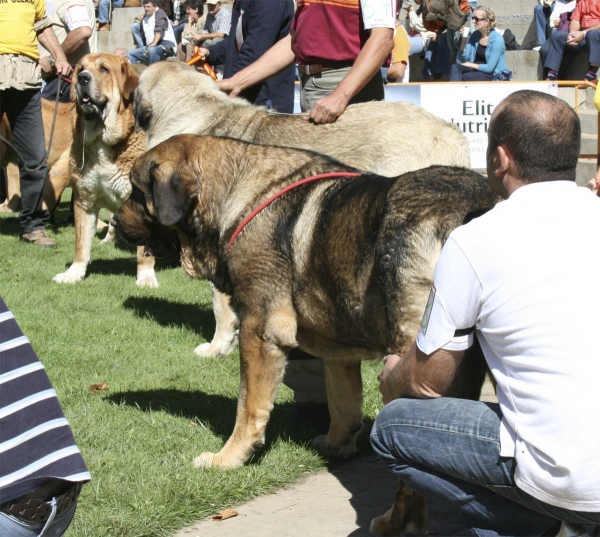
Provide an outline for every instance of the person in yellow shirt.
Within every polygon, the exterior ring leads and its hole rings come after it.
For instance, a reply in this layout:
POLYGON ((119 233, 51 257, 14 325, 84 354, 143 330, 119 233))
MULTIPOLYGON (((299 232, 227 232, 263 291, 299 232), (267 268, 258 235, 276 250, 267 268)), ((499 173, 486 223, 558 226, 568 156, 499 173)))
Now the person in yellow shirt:
POLYGON ((394 38, 394 47, 391 54, 391 63, 387 71, 387 78, 388 82, 408 82, 409 80, 407 69, 409 60, 410 43, 408 35, 401 24, 397 23, 396 28, 396 32, 394 38))
POLYGON ((46 13, 44 0, 0 1, 0 114, 6 114, 12 132, 14 145, 22 158, 19 165, 22 208, 19 218, 23 240, 39 246, 56 247, 56 241, 48 237, 45 224, 49 217, 48 211, 42 209, 42 195, 47 174, 45 142, 40 103, 41 71, 39 64, 38 42, 51 53, 57 75, 69 76, 72 70, 58 42, 46 13))

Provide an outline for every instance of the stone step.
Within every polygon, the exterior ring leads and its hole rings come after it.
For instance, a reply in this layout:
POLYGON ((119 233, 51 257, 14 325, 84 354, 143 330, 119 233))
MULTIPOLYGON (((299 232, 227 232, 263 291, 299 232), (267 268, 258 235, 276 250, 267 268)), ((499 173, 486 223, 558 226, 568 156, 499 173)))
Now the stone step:
POLYGON ((594 155, 598 154, 598 138, 596 134, 591 134, 583 133, 581 140, 581 151, 580 149, 581 154, 594 155))
POLYGON ((122 47, 128 50, 134 49, 135 46, 131 30, 127 31, 111 31, 99 32, 97 33, 98 39, 98 48, 99 52, 111 53, 112 54, 116 48, 122 47))
POLYGON ((579 106, 580 111, 587 110, 595 110, 594 102, 595 90, 592 88, 579 89, 562 87, 558 89, 558 97, 562 99, 572 107, 576 107, 577 101, 579 106))
POLYGON ((597 163, 596 159, 579 159, 577 167, 576 182, 580 185, 585 185, 589 180, 595 176, 597 169, 597 163))
POLYGON ((578 114, 581 122, 582 133, 592 135, 596 137, 598 133, 598 121, 599 115, 595 107, 593 110, 585 109, 581 109, 578 114))
POLYGON ((111 31, 123 32, 124 31, 131 32, 131 25, 136 16, 144 16, 144 9, 140 7, 133 7, 131 8, 118 8, 114 9, 111 31))

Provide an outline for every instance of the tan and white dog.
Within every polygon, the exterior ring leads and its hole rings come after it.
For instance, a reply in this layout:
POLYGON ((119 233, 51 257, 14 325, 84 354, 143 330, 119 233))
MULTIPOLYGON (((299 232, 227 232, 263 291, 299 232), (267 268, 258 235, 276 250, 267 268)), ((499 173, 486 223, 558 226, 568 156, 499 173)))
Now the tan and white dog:
MULTIPOLYGON (((135 161, 146 149, 144 133, 135 133, 135 120, 133 114, 133 97, 139 78, 126 60, 110 54, 101 53, 86 55, 74 69, 71 91, 71 98, 76 104, 74 131, 74 141, 71 149, 69 169, 73 186, 76 240, 74 261, 67 271, 56 275, 54 281, 60 283, 73 283, 81 280, 85 277, 90 258, 99 212, 103 208, 115 213, 131 194, 129 173, 135 161)), ((144 255, 143 247, 138 249, 137 285, 143 287, 159 287, 154 271, 154 257, 144 255)), ((114 240, 114 230, 111 226, 103 243, 114 240)))

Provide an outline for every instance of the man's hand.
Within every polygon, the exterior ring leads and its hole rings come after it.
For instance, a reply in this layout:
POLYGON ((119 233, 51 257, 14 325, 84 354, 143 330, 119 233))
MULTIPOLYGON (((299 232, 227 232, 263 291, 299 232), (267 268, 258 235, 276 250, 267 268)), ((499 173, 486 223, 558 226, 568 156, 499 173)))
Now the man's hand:
POLYGON ((398 378, 398 365, 403 360, 397 355, 389 355, 384 358, 384 367, 377 377, 379 382, 379 389, 385 405, 399 397, 398 390, 399 385, 398 378))
POLYGON ((70 65, 65 58, 60 58, 55 61, 55 68, 54 66, 55 71, 58 76, 69 77, 74 69, 70 65))
POLYGON ((199 54, 205 59, 209 56, 210 52, 207 48, 203 47, 199 47, 199 54))
POLYGON ((567 45, 575 45, 579 43, 585 39, 585 35, 583 31, 573 31, 568 34, 567 39, 567 45))
POLYGON ((338 91, 334 91, 329 95, 317 101, 314 105, 307 119, 312 121, 316 124, 325 124, 335 122, 339 116, 343 113, 348 105, 349 99, 342 95, 338 91))
POLYGON ((201 34, 192 34, 190 39, 196 43, 200 43, 204 41, 203 35, 201 34))
POLYGON ((228 95, 233 98, 239 95, 243 88, 236 82, 234 77, 227 79, 217 80, 217 84, 220 90, 228 95))
POLYGON ((39 63, 41 69, 44 74, 49 75, 53 73, 53 68, 50 63, 50 58, 48 56, 40 58, 39 63))

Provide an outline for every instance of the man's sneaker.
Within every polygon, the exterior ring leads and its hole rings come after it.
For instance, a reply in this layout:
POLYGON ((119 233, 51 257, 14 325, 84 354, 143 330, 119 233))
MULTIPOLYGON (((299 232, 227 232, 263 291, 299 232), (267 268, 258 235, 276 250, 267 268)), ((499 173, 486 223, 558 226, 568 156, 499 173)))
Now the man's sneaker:
POLYGON ((21 238, 25 241, 38 246, 47 247, 57 247, 57 242, 53 239, 48 236, 46 231, 44 228, 40 228, 28 233, 23 234, 21 238))

